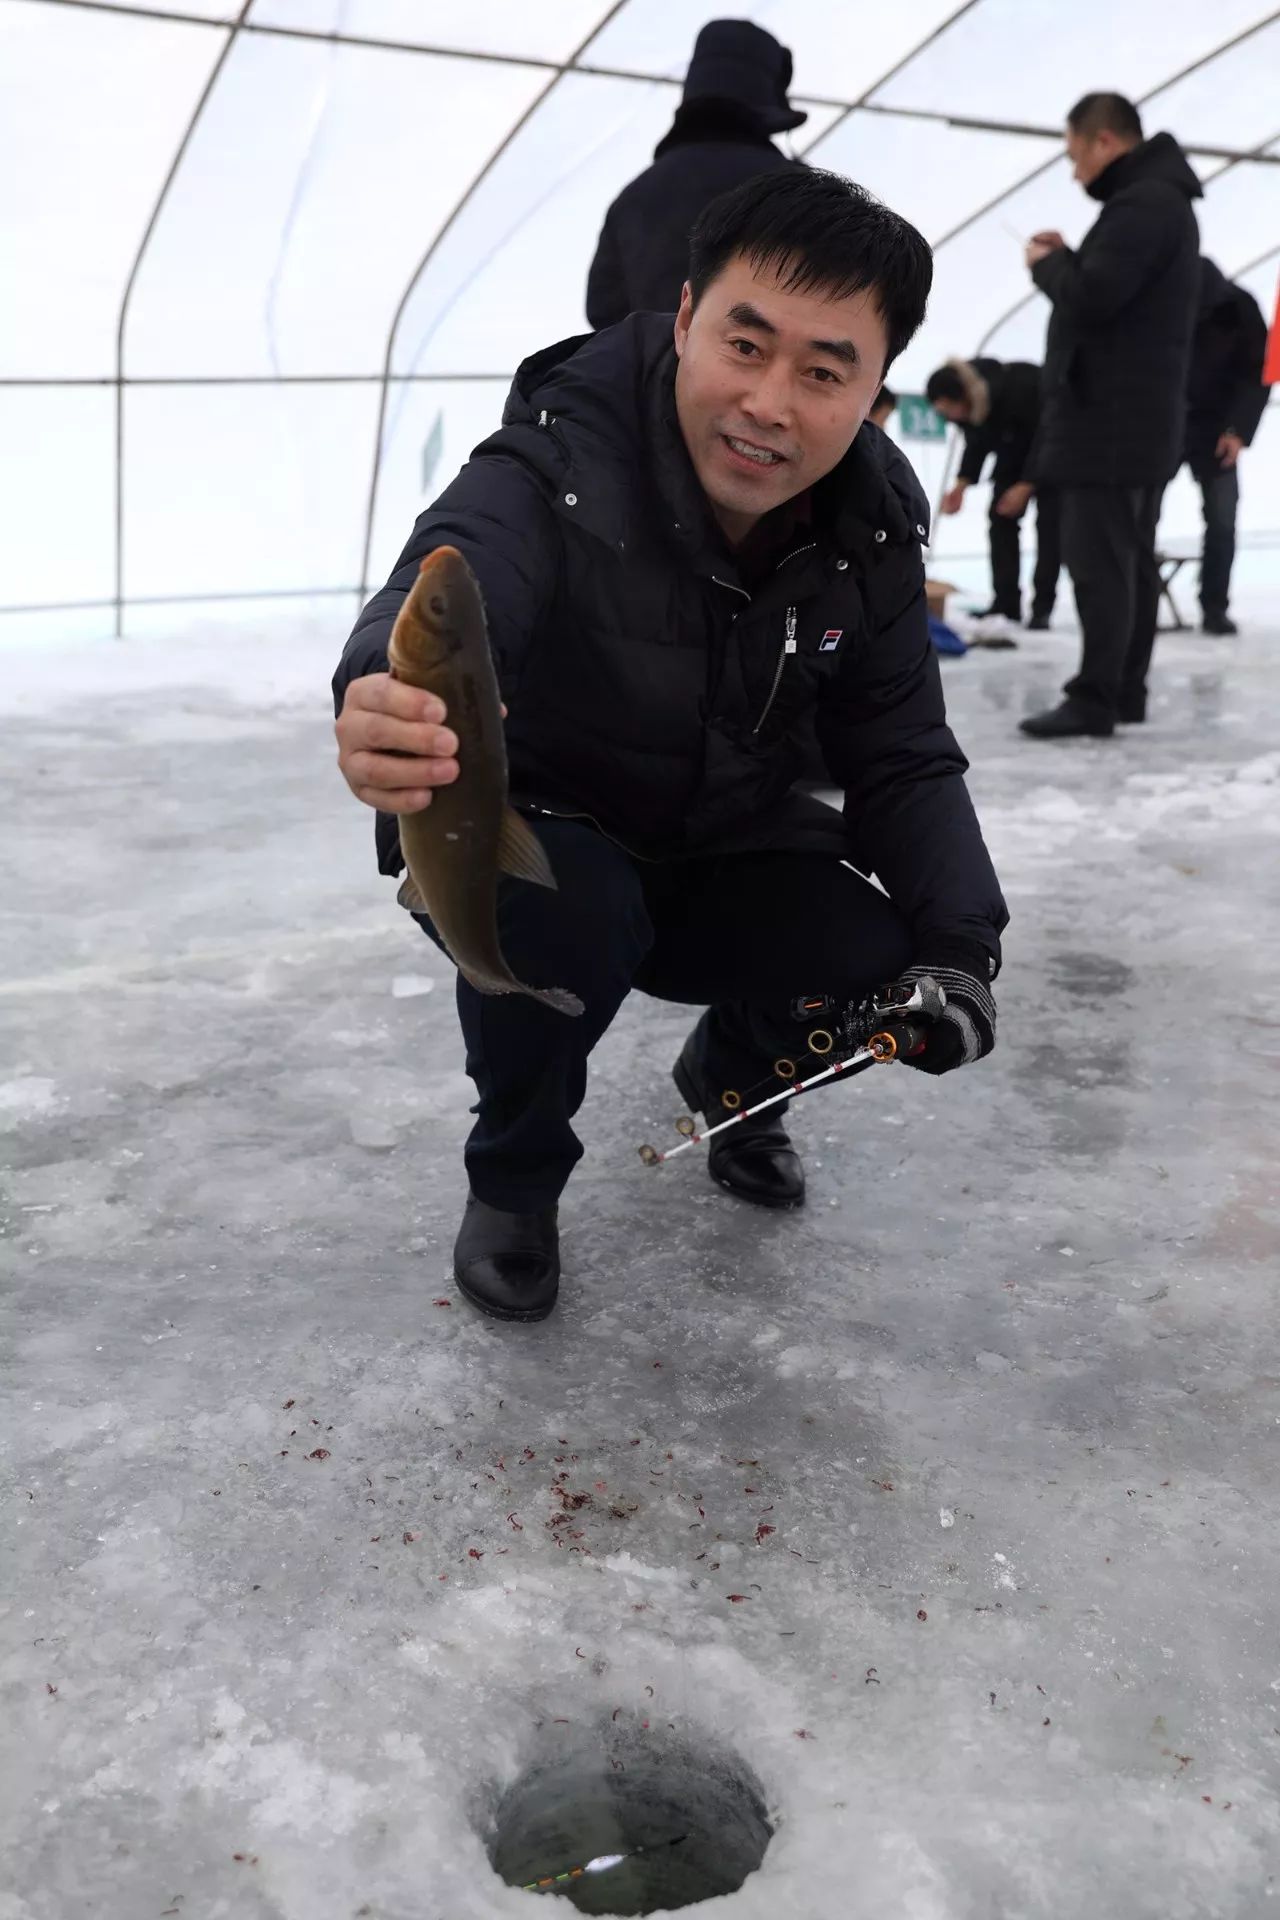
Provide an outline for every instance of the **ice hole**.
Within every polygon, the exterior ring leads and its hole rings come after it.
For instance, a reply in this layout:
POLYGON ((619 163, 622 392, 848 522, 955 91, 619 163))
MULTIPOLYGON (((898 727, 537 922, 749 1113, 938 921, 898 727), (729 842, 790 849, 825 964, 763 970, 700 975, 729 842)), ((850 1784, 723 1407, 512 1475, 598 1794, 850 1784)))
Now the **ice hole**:
POLYGON ((737 1890, 762 1861, 772 1834, 762 1788, 749 1767, 721 1744, 676 1732, 653 1717, 647 1727, 635 1718, 577 1730, 547 1723, 539 1734, 540 1747, 516 1780, 496 1797, 486 1838, 492 1866, 508 1885, 532 1888, 548 1899, 559 1894, 582 1914, 635 1915, 685 1907, 737 1890))

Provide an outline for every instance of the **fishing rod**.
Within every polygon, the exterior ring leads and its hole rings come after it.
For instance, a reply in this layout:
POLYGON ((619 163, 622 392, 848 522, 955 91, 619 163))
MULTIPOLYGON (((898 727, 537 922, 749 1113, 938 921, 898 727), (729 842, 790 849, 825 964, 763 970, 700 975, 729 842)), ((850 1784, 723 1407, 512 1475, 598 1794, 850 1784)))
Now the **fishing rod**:
MULTIPOLYGON (((680 1145, 662 1151, 648 1142, 638 1149, 643 1164, 655 1167, 747 1120, 843 1074, 852 1074, 918 1054, 927 1043, 928 1025, 906 1017, 922 1010, 924 1003, 919 985, 881 989, 864 1002, 858 1024, 885 1022, 851 1053, 834 1060, 804 1079, 795 1060, 784 1056, 773 1062, 773 1076, 787 1083, 782 1090, 744 1107, 742 1093, 731 1088, 720 1095, 722 1106, 733 1109, 730 1118, 698 1132, 693 1118, 684 1114, 675 1124, 683 1138, 680 1145)), ((823 1060, 835 1051, 836 1037, 828 1028, 817 1027, 807 1037, 807 1054, 823 1060)), ((833 1003, 824 996, 795 1001, 791 1009, 794 1019, 831 1008, 833 1003)), ((768 1076, 747 1090, 747 1096, 771 1081, 768 1076)))

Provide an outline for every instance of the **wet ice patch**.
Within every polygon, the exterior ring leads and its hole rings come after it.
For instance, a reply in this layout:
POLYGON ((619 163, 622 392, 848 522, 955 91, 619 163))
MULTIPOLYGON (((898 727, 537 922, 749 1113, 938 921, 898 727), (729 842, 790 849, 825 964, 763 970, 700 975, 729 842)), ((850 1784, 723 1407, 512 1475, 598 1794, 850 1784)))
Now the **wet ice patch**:
POLYGON ((992 1557, 993 1586, 998 1590, 1017 1591, 1017 1582, 1006 1555, 996 1552, 992 1557))
POLYGON ((401 999, 415 998, 428 994, 434 990, 436 984, 433 978, 419 973, 406 973, 394 977, 391 984, 392 998, 401 999))
POLYGON ((25 1120, 41 1117, 55 1110, 58 1104, 54 1079, 42 1076, 22 1074, 0 1084, 0 1126, 21 1124, 25 1120))

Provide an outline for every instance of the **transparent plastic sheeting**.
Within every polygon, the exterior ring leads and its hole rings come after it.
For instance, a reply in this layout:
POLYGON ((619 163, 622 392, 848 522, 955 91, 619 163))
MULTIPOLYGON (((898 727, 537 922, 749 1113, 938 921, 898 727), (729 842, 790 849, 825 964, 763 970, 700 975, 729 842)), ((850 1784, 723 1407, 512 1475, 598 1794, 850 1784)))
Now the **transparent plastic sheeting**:
MULTIPOLYGON (((498 420, 509 373, 527 352, 582 329, 584 281, 604 209, 666 131, 696 27, 715 12, 672 0, 440 3, 423 0, 254 0, 245 18, 232 0, 121 0, 110 7, 0 0, 0 245, 13 295, 0 304, 0 606, 87 609, 0 619, 0 634, 111 631, 117 587, 138 616, 156 598, 330 592, 359 585, 375 462, 370 578, 384 576, 419 509, 498 420), (131 280, 122 344, 123 404, 117 419, 117 336, 131 280)), ((1078 239, 1096 211, 1071 178, 1056 134, 1065 108, 1088 86, 1115 86, 1141 100, 1149 129, 1167 126, 1190 145, 1280 157, 1280 17, 1251 0, 1096 0, 922 0, 912 9, 812 0, 736 3, 730 12, 759 21, 794 49, 796 97, 810 112, 791 149, 861 180, 919 225, 937 249, 935 291, 926 327, 895 370, 894 385, 918 390, 933 365, 956 351, 1039 358, 1047 309, 1022 266, 1022 240, 1043 225, 1078 239)), ((1280 166, 1200 154, 1204 249, 1272 310, 1280 250, 1280 166)), ((1244 534, 1280 533, 1280 436, 1271 422, 1242 469, 1244 534)), ((981 546, 979 500, 939 525, 935 554, 981 546)), ((1166 503, 1168 537, 1195 537, 1197 502, 1181 483, 1166 503)), ((931 492, 943 477, 937 453, 911 448, 931 492)))

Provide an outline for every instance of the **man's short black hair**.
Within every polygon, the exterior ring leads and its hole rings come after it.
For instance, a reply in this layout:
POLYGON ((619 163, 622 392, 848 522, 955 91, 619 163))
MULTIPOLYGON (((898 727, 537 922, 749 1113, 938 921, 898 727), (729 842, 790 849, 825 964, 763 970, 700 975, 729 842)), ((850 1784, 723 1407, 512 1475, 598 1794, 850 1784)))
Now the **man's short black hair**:
POLYGON ((940 399, 950 402, 966 402, 969 398, 962 378, 954 367, 947 365, 937 369, 930 375, 926 385, 926 397, 932 405, 940 399))
POLYGON ((862 187, 835 173, 798 166, 760 175, 710 202, 692 232, 689 277, 694 305, 732 257, 744 254, 756 270, 777 272, 786 291, 823 293, 839 299, 870 291, 889 335, 885 370, 913 337, 924 317, 933 274, 932 250, 921 234, 862 187))
POLYGON ((1142 123, 1137 109, 1127 97, 1113 92, 1093 92, 1082 97, 1067 115, 1067 123, 1073 132, 1091 139, 1106 129, 1120 138, 1137 142, 1143 139, 1142 123))
POLYGON ((882 386, 875 403, 877 409, 884 407, 896 409, 898 402, 898 396, 886 383, 882 386))

